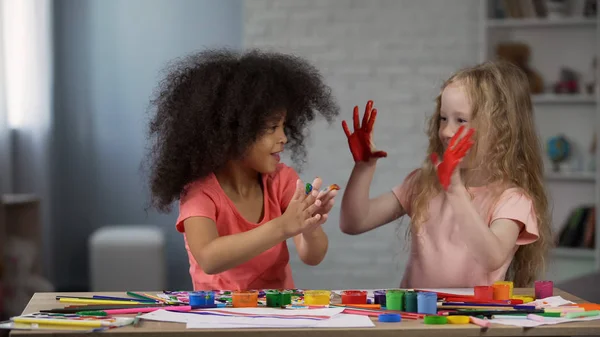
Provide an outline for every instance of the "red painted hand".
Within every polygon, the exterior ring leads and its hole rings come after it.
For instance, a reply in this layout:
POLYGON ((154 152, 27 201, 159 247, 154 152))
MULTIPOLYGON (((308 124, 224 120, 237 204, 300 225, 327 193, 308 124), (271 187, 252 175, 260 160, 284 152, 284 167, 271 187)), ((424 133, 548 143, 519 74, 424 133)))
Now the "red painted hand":
POLYGON ((358 106, 354 107, 353 115, 354 133, 351 134, 348 128, 346 121, 342 121, 342 126, 348 139, 349 146, 355 162, 362 161, 369 161, 369 159, 373 157, 378 158, 387 157, 387 153, 383 151, 377 151, 372 141, 372 130, 376 119, 377 113, 377 109, 372 109, 373 101, 369 100, 365 109, 365 113, 363 117, 362 126, 359 125, 358 106))
POLYGON ((464 137, 458 140, 464 129, 464 126, 461 126, 454 136, 451 139, 447 149, 445 151, 443 157, 443 161, 439 164, 437 152, 432 153, 430 157, 433 164, 437 169, 437 175, 444 190, 448 190, 451 180, 452 175, 457 167, 473 144, 474 143, 472 137, 474 133, 475 129, 469 129, 464 137))

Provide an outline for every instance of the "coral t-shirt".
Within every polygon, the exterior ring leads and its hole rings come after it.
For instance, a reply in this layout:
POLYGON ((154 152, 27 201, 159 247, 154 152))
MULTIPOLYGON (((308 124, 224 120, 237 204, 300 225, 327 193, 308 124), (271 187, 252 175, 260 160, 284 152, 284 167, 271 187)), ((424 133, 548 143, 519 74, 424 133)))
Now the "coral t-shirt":
MULTIPOLYGON (((234 204, 227 196, 218 182, 214 174, 188 185, 186 194, 183 195, 179 203, 179 214, 176 224, 176 229, 184 235, 185 245, 189 259, 190 267, 189 271, 192 279, 194 290, 241 290, 264 289, 290 289, 295 288, 289 261, 289 253, 287 245, 284 241, 246 262, 228 270, 214 275, 205 274, 191 253, 183 224, 184 220, 190 217, 206 217, 211 219, 215 222, 219 236, 232 235, 250 230, 282 215, 292 197, 295 190, 298 175, 292 168, 280 163, 274 173, 263 175, 262 179, 264 200, 264 215, 260 223, 253 223, 248 221, 239 213, 234 204)), ((225 251, 231 247, 222 247, 225 251)))
MULTIPOLYGON (((472 202, 488 228, 494 220, 502 218, 511 219, 524 225, 511 254, 499 269, 492 271, 477 263, 473 252, 462 239, 460 225, 454 220, 452 207, 446 199, 444 192, 439 194, 430 201, 428 211, 428 219, 422 226, 419 234, 411 233, 411 250, 408 263, 400 286, 404 288, 449 288, 472 287, 480 285, 489 285, 504 279, 513 257, 519 245, 529 244, 537 240, 539 235, 537 222, 532 201, 523 191, 517 188, 509 188, 503 191, 499 198, 495 198, 490 187, 485 186, 467 189, 474 197, 472 202)), ((403 183, 393 188, 393 192, 408 215, 412 216, 410 187, 415 181, 418 170, 414 170, 403 183)))

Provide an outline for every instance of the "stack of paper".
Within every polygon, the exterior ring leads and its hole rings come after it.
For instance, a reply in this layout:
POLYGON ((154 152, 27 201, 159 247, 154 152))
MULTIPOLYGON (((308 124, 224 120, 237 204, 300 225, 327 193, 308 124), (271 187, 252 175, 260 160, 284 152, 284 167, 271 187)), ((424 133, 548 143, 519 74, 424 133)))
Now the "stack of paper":
POLYGON ((325 328, 348 327, 371 327, 375 326, 368 316, 343 314, 344 308, 300 309, 254 308, 222 308, 220 309, 208 309, 191 312, 175 312, 163 310, 158 310, 141 316, 142 319, 171 322, 186 323, 188 329, 267 328, 325 328))

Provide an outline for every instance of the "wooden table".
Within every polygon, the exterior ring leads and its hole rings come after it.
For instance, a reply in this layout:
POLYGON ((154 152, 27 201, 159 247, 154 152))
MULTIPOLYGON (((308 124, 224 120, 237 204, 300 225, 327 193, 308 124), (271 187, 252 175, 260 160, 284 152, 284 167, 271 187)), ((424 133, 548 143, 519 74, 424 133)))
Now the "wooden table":
MULTIPOLYGON (((526 329, 517 327, 494 324, 486 330, 472 324, 464 325, 426 325, 421 321, 405 320, 399 323, 380 323, 373 319, 376 326, 369 328, 292 328, 280 329, 274 328, 266 329, 262 328, 252 329, 186 329, 185 324, 141 320, 137 327, 128 326, 99 333, 125 337, 145 336, 152 337, 200 337, 209 336, 228 337, 232 336, 243 337, 294 337, 298 336, 319 337, 358 336, 382 337, 459 336, 564 336, 600 335, 600 320, 565 323, 554 325, 549 325, 526 329)), ((81 296, 104 295, 126 297, 124 293, 108 293, 36 293, 24 310, 23 314, 35 313, 41 310, 67 306, 60 303, 55 299, 58 295, 81 296)), ((85 332, 81 333, 69 331, 13 330, 10 335, 15 337, 34 336, 38 337, 42 335, 60 337, 67 337, 90 335, 85 332)), ((577 303, 586 301, 557 289, 554 294, 577 303)), ((532 289, 515 289, 513 293, 523 295, 532 294, 532 289)))

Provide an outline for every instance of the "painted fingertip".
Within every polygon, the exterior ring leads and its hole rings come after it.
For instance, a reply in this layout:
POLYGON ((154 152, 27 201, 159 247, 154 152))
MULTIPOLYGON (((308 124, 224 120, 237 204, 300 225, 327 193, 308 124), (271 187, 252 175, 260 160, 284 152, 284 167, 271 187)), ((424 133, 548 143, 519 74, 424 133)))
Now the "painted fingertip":
POLYGON ((305 187, 305 191, 307 195, 313 190, 313 188, 312 184, 308 183, 306 183, 305 187))

